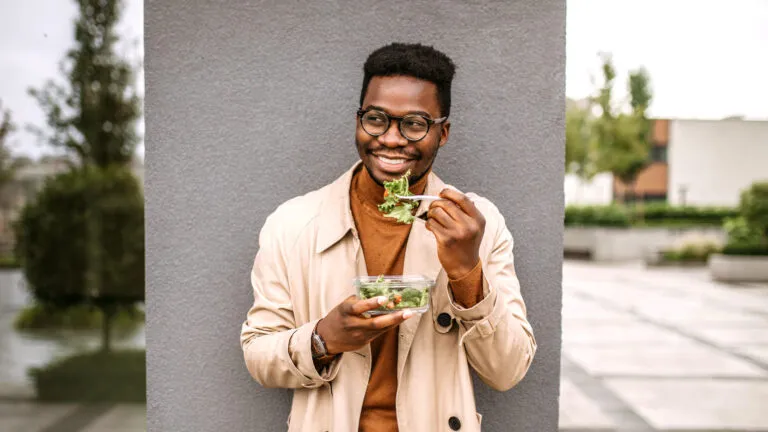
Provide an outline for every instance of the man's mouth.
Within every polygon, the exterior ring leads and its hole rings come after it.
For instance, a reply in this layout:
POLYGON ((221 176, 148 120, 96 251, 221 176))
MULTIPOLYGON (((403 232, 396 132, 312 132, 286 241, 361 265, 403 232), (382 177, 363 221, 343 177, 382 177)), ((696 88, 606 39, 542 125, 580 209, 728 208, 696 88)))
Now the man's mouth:
POLYGON ((412 160, 411 159, 400 157, 387 157, 379 155, 374 155, 377 159, 387 165, 395 166, 399 166, 408 162, 412 160))

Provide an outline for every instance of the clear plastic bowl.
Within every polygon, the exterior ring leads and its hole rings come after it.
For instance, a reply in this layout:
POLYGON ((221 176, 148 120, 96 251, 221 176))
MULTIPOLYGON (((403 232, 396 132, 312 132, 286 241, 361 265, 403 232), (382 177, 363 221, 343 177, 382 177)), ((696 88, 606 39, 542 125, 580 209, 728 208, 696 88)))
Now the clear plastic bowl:
POLYGON ((435 285, 435 281, 420 275, 406 275, 404 276, 367 276, 355 278, 354 282, 358 298, 365 299, 381 296, 385 296, 389 299, 388 303, 376 309, 369 311, 366 315, 381 315, 406 310, 417 312, 426 312, 429 308, 429 299, 431 291, 435 285))

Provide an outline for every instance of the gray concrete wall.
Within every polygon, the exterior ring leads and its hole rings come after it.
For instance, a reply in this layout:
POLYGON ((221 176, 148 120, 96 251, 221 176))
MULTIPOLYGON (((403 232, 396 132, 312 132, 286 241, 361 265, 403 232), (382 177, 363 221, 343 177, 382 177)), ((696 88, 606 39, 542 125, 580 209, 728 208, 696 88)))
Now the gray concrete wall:
POLYGON ((560 0, 402 2, 362 0, 351 2, 148 0, 146 4, 146 184, 147 188, 148 426, 150 431, 284 431, 290 396, 289 391, 261 389, 247 374, 238 342, 240 325, 251 302, 248 274, 257 245, 257 234, 266 216, 282 201, 330 182, 357 159, 353 146, 354 122, 364 59, 371 50, 394 40, 429 42, 453 57, 459 66, 454 92, 452 137, 436 164, 437 173, 456 186, 486 195, 500 205, 515 236, 518 270, 540 348, 530 373, 518 387, 504 394, 491 391, 476 379, 478 404, 488 431, 556 431, 559 379, 563 185, 565 2, 560 0))

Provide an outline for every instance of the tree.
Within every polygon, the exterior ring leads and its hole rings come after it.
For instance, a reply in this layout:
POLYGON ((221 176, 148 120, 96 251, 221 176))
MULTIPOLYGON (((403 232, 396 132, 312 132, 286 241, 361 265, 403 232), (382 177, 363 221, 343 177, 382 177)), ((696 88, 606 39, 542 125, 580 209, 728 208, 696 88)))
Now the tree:
POLYGON ((28 158, 24 157, 16 157, 13 153, 8 143, 8 138, 15 130, 15 126, 12 121, 10 112, 4 109, 0 100, 0 218, 2 221, 2 233, 8 228, 8 210, 10 205, 11 193, 8 189, 9 184, 15 179, 18 169, 28 163, 28 158))
POLYGON ((129 169, 139 140, 136 129, 141 103, 135 84, 133 65, 116 54, 118 38, 115 30, 122 8, 122 0, 75 0, 80 11, 74 25, 74 44, 60 64, 63 82, 48 81, 41 89, 30 89, 30 93, 38 102, 46 115, 47 129, 32 128, 55 148, 62 149, 71 164, 68 171, 49 179, 35 201, 27 205, 17 226, 17 251, 26 279, 36 300, 46 306, 62 308, 78 304, 89 304, 100 308, 103 316, 103 349, 110 350, 111 320, 118 309, 144 301, 144 263, 143 202, 137 180, 129 169))
POLYGON ((589 180, 596 174, 594 142, 592 132, 592 127, 593 119, 590 113, 591 106, 588 101, 585 106, 581 106, 575 101, 569 99, 566 101, 565 172, 576 174, 580 179, 589 180))
POLYGON ((119 310, 144 301, 144 207, 141 189, 135 177, 128 171, 120 167, 103 168, 85 167, 56 175, 48 179, 34 200, 23 209, 16 227, 16 253, 32 293, 38 302, 46 307, 65 309, 70 306, 81 304, 93 305, 101 310, 103 318, 102 349, 109 352, 111 345, 111 320, 119 310))
POLYGON ((75 45, 66 55, 60 66, 66 85, 49 80, 42 89, 30 89, 30 93, 39 103, 46 115, 49 128, 48 133, 38 128, 32 128, 41 138, 45 138, 54 147, 63 148, 81 165, 93 165, 104 167, 114 164, 125 165, 130 163, 139 139, 134 125, 140 114, 140 100, 135 87, 133 68, 127 61, 117 56, 115 50, 118 38, 114 29, 120 18, 121 0, 76 0, 79 8, 79 16, 75 23, 75 45))
POLYGON ((18 167, 18 163, 14 157, 9 147, 7 140, 11 133, 15 130, 15 126, 12 122, 10 112, 4 109, 0 100, 0 190, 10 181, 15 177, 15 172, 18 167))
POLYGON ((601 68, 604 82, 592 99, 600 109, 600 114, 594 122, 593 133, 597 142, 597 164, 601 171, 607 171, 627 185, 633 196, 636 178, 649 162, 650 145, 649 134, 650 122, 646 116, 646 112, 652 97, 647 72, 642 68, 629 73, 628 88, 630 95, 630 112, 623 111, 621 106, 616 107, 612 96, 616 75, 610 54, 603 54, 601 68))

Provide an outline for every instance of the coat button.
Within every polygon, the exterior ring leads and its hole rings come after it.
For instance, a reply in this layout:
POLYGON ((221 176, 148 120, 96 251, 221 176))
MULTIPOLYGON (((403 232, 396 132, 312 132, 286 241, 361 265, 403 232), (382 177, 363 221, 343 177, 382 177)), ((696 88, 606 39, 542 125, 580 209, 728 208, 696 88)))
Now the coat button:
POLYGON ((460 420, 457 417, 453 416, 449 418, 449 425, 452 430, 457 431, 461 428, 461 424, 460 420))
POLYGON ((447 313, 446 314, 445 312, 438 315, 437 320, 438 324, 443 327, 447 327, 451 324, 452 320, 451 316, 447 313))

